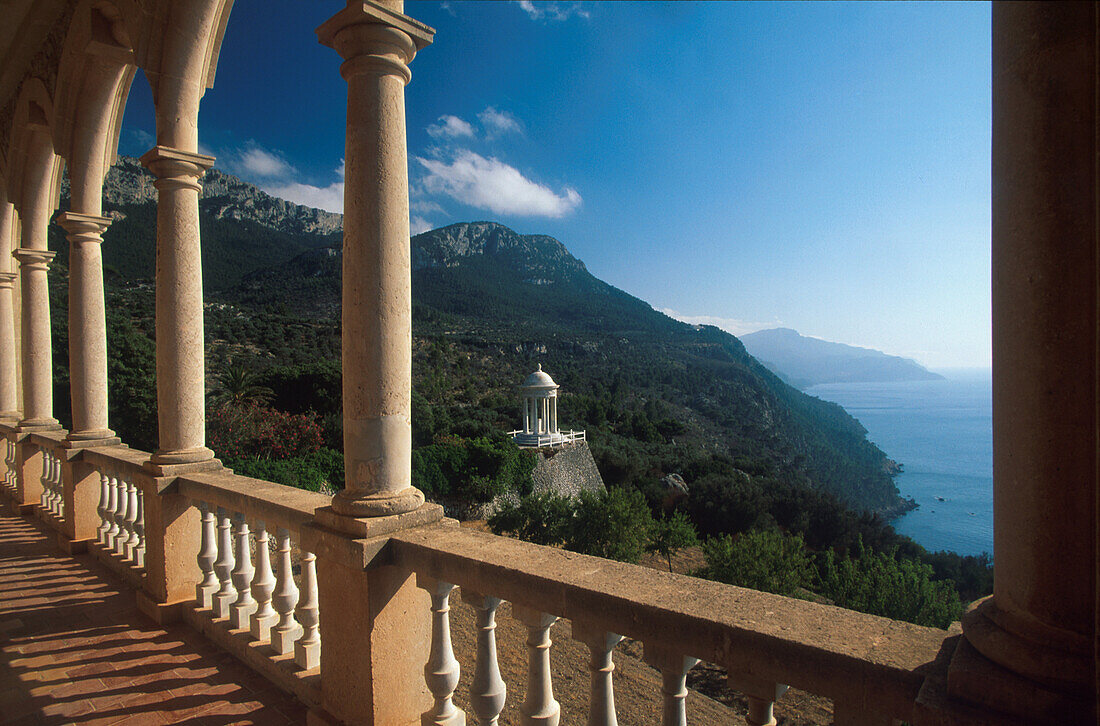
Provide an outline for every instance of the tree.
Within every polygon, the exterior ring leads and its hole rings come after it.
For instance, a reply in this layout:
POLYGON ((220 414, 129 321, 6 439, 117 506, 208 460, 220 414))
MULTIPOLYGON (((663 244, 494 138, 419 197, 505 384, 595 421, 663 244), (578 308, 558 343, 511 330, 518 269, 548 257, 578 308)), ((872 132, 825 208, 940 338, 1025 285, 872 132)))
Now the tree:
POLYGON ((707 565, 699 574, 705 578, 762 591, 788 596, 793 595, 797 589, 804 587, 811 581, 812 571, 810 555, 801 536, 785 534, 777 530, 758 530, 741 535, 735 539, 728 535, 722 535, 706 540, 703 545, 707 565))
POLYGON ((243 366, 231 364, 215 375, 210 397, 211 404, 216 404, 239 406, 248 403, 267 403, 273 396, 272 390, 259 384, 257 375, 243 366))
POLYGON ((818 572, 821 593, 834 601, 837 605, 859 611, 933 627, 945 628, 960 617, 963 608, 955 587, 950 582, 934 580, 933 568, 916 560, 897 557, 896 552, 875 553, 858 540, 854 557, 841 559, 831 549, 820 557, 818 572))
POLYGON ((614 487, 600 492, 582 491, 576 501, 572 530, 566 542, 567 549, 591 555, 632 563, 636 563, 640 558, 650 537, 655 523, 641 491, 614 487))
POLYGON ((684 548, 698 545, 699 540, 695 529, 686 515, 681 511, 674 511, 672 515, 655 521, 652 538, 646 547, 646 551, 658 553, 665 557, 670 572, 672 572, 671 557, 673 553, 684 548))

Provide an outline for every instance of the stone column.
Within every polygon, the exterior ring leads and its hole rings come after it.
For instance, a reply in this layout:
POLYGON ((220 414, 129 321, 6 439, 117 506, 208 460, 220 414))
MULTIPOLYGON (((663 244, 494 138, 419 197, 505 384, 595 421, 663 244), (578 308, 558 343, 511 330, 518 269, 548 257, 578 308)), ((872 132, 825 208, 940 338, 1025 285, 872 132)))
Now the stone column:
POLYGON ((72 428, 68 437, 70 441, 88 442, 110 440, 115 435, 108 427, 108 399, 105 307, 101 250, 102 235, 111 222, 107 217, 67 212, 58 216, 57 222, 68 232, 70 279, 69 301, 70 363, 70 381, 72 401, 72 428))
POLYGON ((430 44, 434 31, 401 14, 401 2, 380 3, 351 3, 317 30, 320 41, 336 50, 345 60, 339 71, 348 84, 345 166, 342 319, 343 408, 346 488, 334 496, 332 508, 343 516, 366 517, 398 514, 415 510, 425 501, 422 493, 411 485, 411 275, 404 87, 412 77, 407 66, 418 49, 430 44))
POLYGON ((14 291, 17 275, 11 271, 11 252, 15 247, 15 207, 9 202, 3 200, 0 204, 0 417, 17 421, 21 416, 18 395, 18 361, 15 334, 15 309, 14 291))
POLYGON ((964 637, 949 672, 949 691, 955 696, 1028 716, 1085 724, 1095 718, 1096 644, 1098 368, 1097 195, 1097 7, 1091 3, 997 3, 993 12, 993 84, 992 251, 995 573, 995 593, 963 617, 964 637))
POLYGON ((22 430, 44 430, 61 428, 52 414, 52 354, 47 272, 49 263, 56 254, 45 249, 20 248, 13 253, 19 262, 22 305, 21 337, 23 341, 22 354, 22 368, 24 372, 23 399, 23 418, 19 425, 22 430))
POLYGON ((198 200, 201 186, 198 180, 213 163, 214 158, 158 145, 141 157, 141 161, 157 178, 154 184, 158 191, 156 270, 157 390, 159 443, 149 465, 160 472, 167 466, 215 461, 213 452, 205 445, 204 335, 198 200))

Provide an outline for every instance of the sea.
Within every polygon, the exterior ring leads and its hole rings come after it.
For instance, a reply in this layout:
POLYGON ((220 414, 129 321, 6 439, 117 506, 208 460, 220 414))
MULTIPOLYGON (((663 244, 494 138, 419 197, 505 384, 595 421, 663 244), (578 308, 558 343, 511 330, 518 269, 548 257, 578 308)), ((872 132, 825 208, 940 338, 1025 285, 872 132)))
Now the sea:
POLYGON ((910 537, 930 551, 946 550, 969 556, 993 551, 993 488, 991 371, 979 369, 936 370, 946 380, 875 383, 843 383, 814 385, 805 390, 809 394, 841 405, 867 428, 869 438, 892 459, 903 465, 903 472, 894 479, 902 495, 914 499, 920 506, 891 522, 898 532, 910 537))

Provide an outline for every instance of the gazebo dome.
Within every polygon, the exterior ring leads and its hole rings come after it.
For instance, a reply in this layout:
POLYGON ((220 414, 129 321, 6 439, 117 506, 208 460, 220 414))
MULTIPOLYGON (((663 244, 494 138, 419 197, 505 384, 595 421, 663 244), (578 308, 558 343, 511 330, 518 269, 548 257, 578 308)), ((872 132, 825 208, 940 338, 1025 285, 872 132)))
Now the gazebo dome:
POLYGON ((536 370, 529 375, 518 388, 523 400, 523 429, 510 432, 517 444, 522 447, 531 447, 554 446, 584 440, 584 432, 561 432, 558 427, 557 412, 558 394, 559 388, 550 375, 542 370, 540 363, 536 370))
POLYGON ((557 389, 559 386, 553 380, 550 375, 543 371, 542 372, 541 363, 539 363, 536 371, 531 373, 524 381, 520 388, 538 390, 557 389))

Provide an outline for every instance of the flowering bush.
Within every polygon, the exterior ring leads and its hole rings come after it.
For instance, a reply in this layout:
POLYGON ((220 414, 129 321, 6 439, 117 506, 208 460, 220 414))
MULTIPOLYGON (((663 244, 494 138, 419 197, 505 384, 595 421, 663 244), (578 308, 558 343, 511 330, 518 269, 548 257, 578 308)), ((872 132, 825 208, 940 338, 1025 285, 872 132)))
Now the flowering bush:
POLYGON ((236 460, 248 458, 272 459, 276 460, 305 455, 317 451, 322 446, 322 434, 317 415, 312 412, 301 414, 290 414, 268 407, 257 400, 239 402, 229 402, 207 411, 207 443, 219 456, 236 460))

